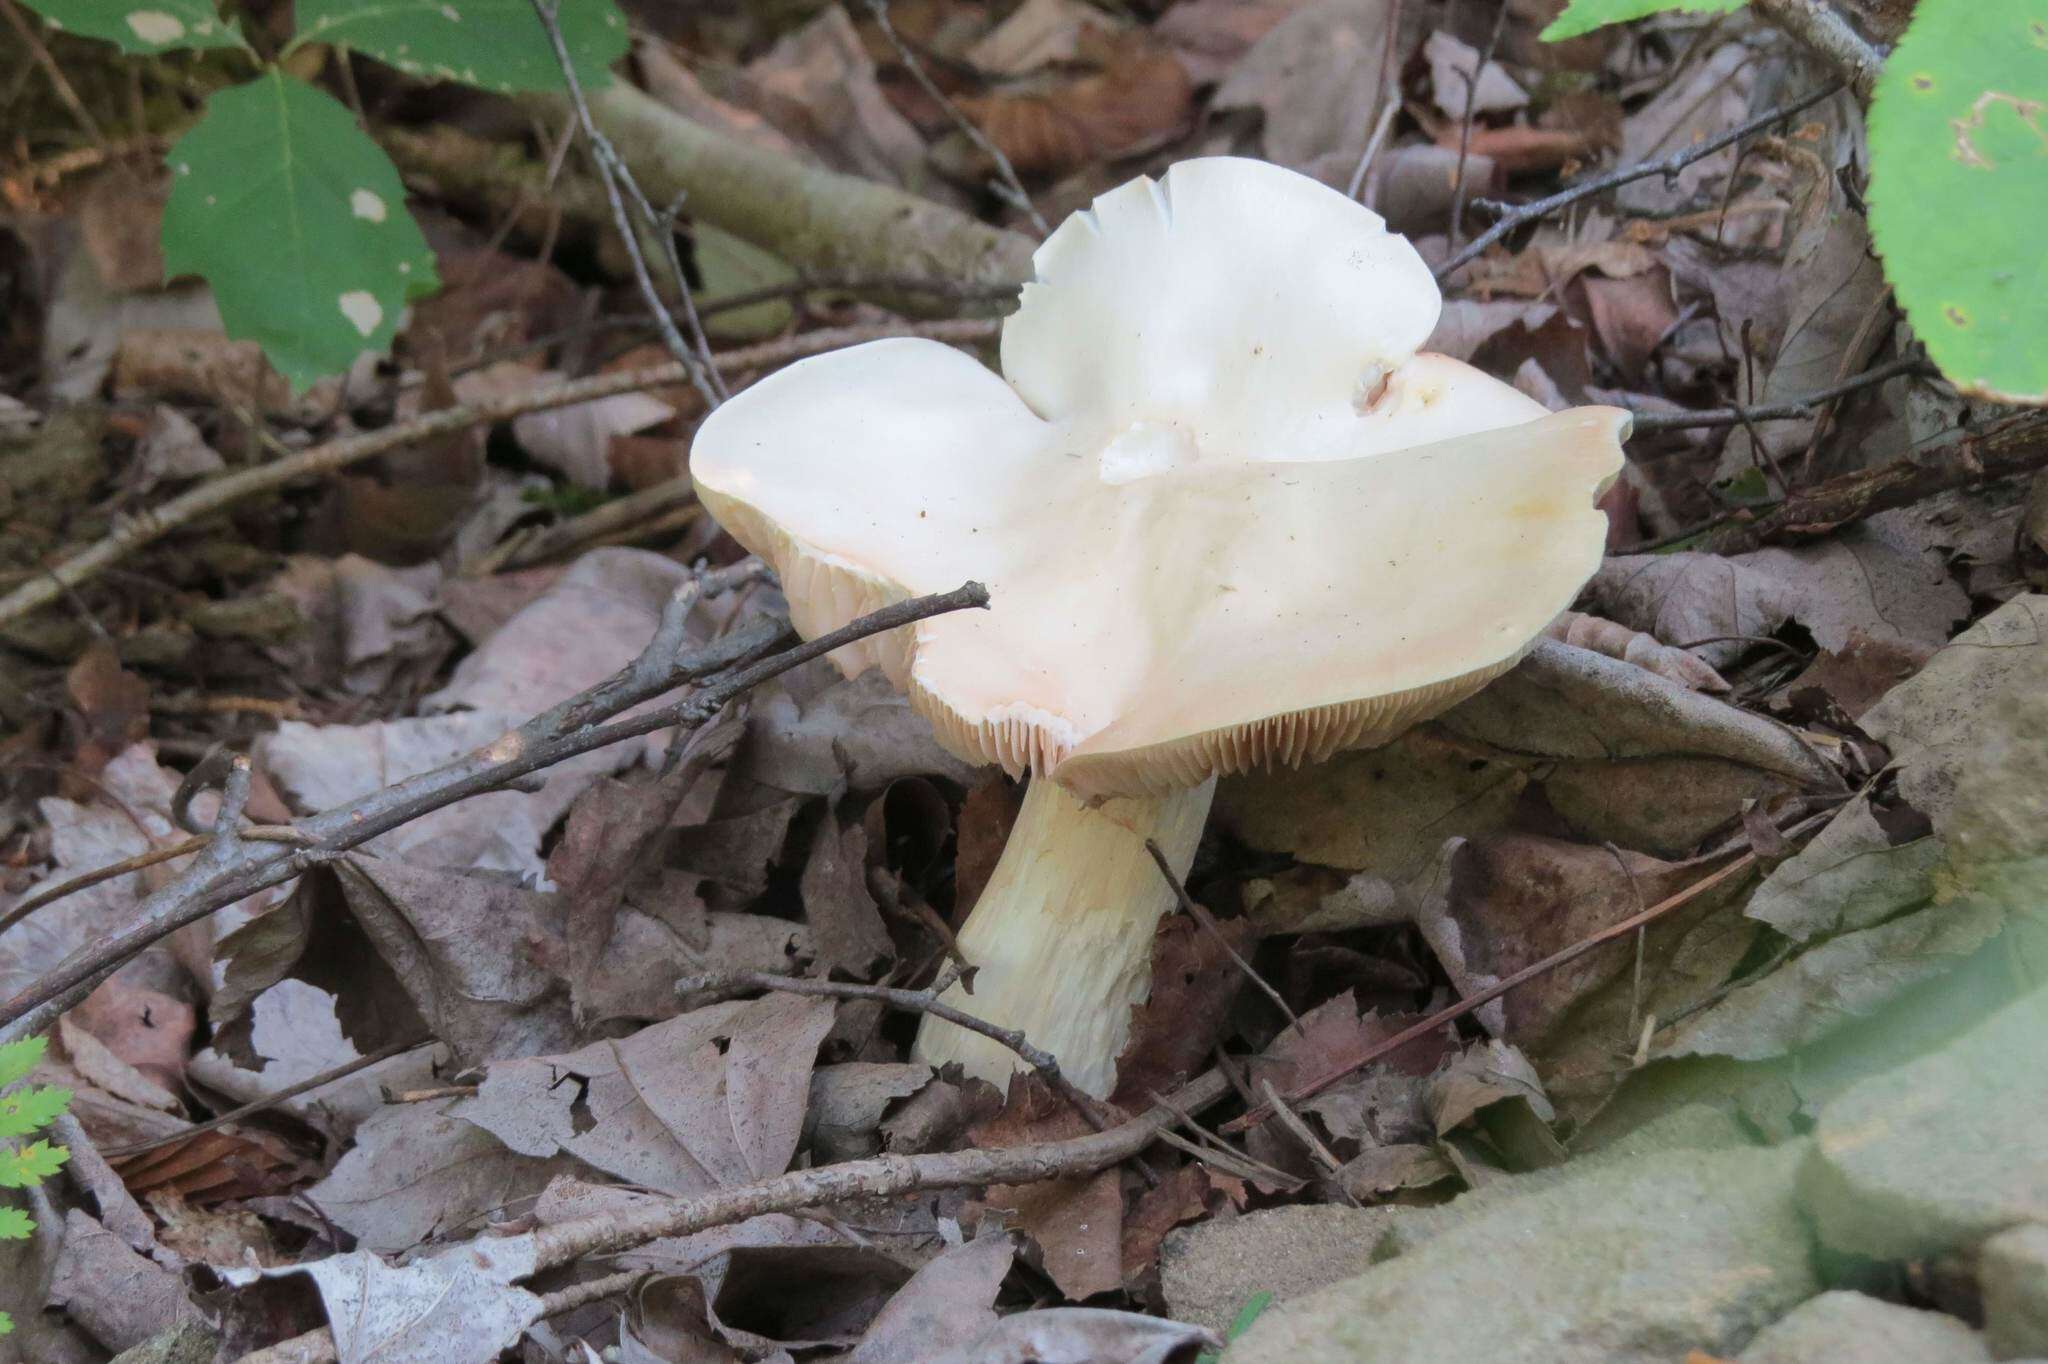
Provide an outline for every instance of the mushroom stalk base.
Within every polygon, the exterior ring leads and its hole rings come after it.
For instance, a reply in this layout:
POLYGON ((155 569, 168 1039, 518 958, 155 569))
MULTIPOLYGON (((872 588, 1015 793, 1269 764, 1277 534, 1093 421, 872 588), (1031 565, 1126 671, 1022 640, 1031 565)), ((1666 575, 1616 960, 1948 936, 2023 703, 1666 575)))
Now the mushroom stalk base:
MULTIPOLYGON (((1176 899, 1144 845, 1154 839, 1178 877, 1186 875, 1213 801, 1214 780, 1172 796, 1115 799, 1090 809, 1055 781, 1033 778, 999 863, 958 937, 961 953, 977 970, 971 995, 956 984, 942 996, 944 1001, 999 1027, 1016 1030, 1059 1061, 1062 1073, 1081 1090, 1105 1099, 1114 1087, 1117 1059, 1129 1037, 1131 1007, 1149 998, 1154 928, 1176 899)), ((952 1062, 1002 1088, 1023 1062, 1000 1043, 927 1015, 920 1030, 915 1055, 934 1066, 952 1062)))

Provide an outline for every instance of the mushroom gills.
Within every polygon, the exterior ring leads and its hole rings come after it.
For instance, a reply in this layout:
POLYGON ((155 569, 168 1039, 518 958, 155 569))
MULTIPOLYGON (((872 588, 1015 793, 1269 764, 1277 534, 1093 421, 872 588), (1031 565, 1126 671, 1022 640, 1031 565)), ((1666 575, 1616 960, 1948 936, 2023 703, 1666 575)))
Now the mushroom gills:
MULTIPOLYGON (((971 995, 956 983, 941 997, 946 1003, 1000 1027, 1021 1031, 1028 1041, 1057 1058, 1062 1074, 1086 1093, 1105 1099, 1115 1087, 1116 1063, 1130 1036, 1131 1008, 1150 997, 1152 941, 1158 920, 1175 905, 1175 895, 1146 849, 1147 839, 1155 841, 1177 877, 1186 875, 1214 796, 1215 779, 1166 796, 1117 798, 1090 807, 1054 780, 1034 776, 998 865, 958 937, 960 952, 976 968, 971 995)), ((1024 1062, 999 1042, 926 1015, 917 1040, 917 1058, 936 1066, 958 1061, 966 1072, 1003 1088, 1024 1062)))

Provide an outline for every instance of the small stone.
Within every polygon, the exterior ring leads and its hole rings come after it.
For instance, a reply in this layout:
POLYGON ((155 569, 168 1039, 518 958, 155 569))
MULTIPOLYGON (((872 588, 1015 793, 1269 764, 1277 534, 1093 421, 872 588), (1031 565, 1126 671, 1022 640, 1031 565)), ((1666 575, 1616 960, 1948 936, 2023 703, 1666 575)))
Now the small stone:
POLYGON ((1805 1150, 1798 1144, 1776 1149, 1688 1150, 1594 1162, 1593 1170, 1487 1207, 1404 1254, 1293 1302, 1270 1307, 1226 1355, 1226 1364, 1286 1364, 1341 1359, 1350 1364, 1434 1364, 1446 1360, 1485 1360, 1489 1364, 1669 1364, 1693 1348, 1726 1355, 1818 1288, 1811 1262, 1811 1242, 1793 1199, 1794 1176, 1805 1150))
POLYGON ((2026 1356, 2048 1356, 2048 1224, 2034 1223, 2000 1233, 1983 1244, 1979 1260, 1979 1280, 1986 1319, 1985 1334, 1994 1358, 2008 1360, 2026 1356))
POLYGON ((2019 1223, 2048 1221, 2048 1148, 2038 1137, 2048 1126, 2048 1088, 2038 1081, 2048 1070, 2048 991, 2038 991, 2001 1011, 1944 1047, 1912 1063, 1863 1080, 1823 1106, 1811 1156, 1800 1176, 1800 1198, 1816 1220, 1822 1241, 1837 1251, 1883 1260, 1919 1259, 1974 1246, 1984 1238, 2019 1223))
POLYGON ((1843 1364, 1976 1364, 1993 1358, 1981 1336, 1961 1321, 1941 1313, 1908 1308, 1849 1291, 1831 1291, 1811 1299, 1762 1332, 1739 1357, 1739 1364, 1843 1364))
POLYGON ((1361 1272, 1371 1265, 1388 1224, 1405 1209, 1348 1207, 1336 1205, 1291 1205, 1220 1221, 1204 1222, 1174 1231, 1163 1243, 1160 1261, 1162 1287, 1171 1317, 1219 1331, 1227 1329, 1253 1294, 1270 1291, 1276 1303, 1296 1298, 1361 1272))

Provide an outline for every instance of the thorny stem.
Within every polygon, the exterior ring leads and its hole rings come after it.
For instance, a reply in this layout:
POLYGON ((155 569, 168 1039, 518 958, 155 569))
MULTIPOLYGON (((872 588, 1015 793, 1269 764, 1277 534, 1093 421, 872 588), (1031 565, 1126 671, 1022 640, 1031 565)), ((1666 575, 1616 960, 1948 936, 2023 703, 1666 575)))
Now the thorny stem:
POLYGON ((681 364, 709 408, 717 408, 726 393, 696 314, 689 284, 674 253, 672 229, 668 234, 670 259, 674 269, 674 281, 694 336, 686 343, 658 292, 620 191, 625 184, 652 228, 662 230, 663 222, 646 201, 632 175, 602 132, 596 127, 557 20, 558 0, 532 0, 533 8, 551 43, 579 125, 591 146, 611 212, 639 288, 669 352, 681 364))
POLYGON ((1444 280, 1514 230, 1579 201, 1650 176, 1673 175, 1688 166, 1835 95, 1845 87, 1843 82, 1835 82, 1809 95, 1750 120, 1721 135, 1663 157, 1622 168, 1585 180, 1545 198, 1514 208, 1435 271, 1437 280, 1444 280))
POLYGON ((130 928, 76 951, 0 1007, 0 1042, 39 1032, 127 961, 171 933, 257 891, 269 888, 432 810, 493 790, 584 752, 675 725, 697 727, 709 721, 729 702, 762 682, 849 643, 951 611, 988 605, 987 589, 970 582, 953 592, 906 600, 770 657, 768 652, 789 635, 786 625, 759 624, 661 664, 646 655, 610 679, 550 709, 476 752, 357 800, 296 822, 309 846, 293 849, 232 838, 233 773, 222 822, 229 835, 216 838, 184 874, 143 901, 130 928), (609 724, 596 724, 684 683, 709 680, 689 697, 609 724))

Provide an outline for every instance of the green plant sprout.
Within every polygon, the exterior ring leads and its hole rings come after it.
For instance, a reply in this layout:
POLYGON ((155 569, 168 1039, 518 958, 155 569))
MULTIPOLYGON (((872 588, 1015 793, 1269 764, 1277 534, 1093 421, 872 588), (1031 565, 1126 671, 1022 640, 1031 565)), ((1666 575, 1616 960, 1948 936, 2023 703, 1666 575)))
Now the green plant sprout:
MULTIPOLYGON (((57 1173, 68 1158, 68 1148, 42 1139, 21 1143, 64 1114, 73 1095, 68 1089, 22 1083, 44 1053, 46 1038, 32 1037, 0 1046, 0 1189, 20 1189, 35 1185, 57 1173)), ((20 1240, 32 1237, 36 1224, 24 1210, 10 1205, 0 1205, 0 1239, 20 1240)), ((14 1330, 10 1316, 0 1311, 0 1336, 14 1330)))
MULTIPOLYGON (((209 0, 25 0, 55 29, 106 41, 137 57, 204 49, 237 49, 258 69, 253 81, 217 93, 165 156, 174 179, 161 233, 167 275, 199 275, 211 286, 228 336, 254 341, 295 391, 348 368, 361 353, 389 349, 406 305, 440 287, 433 256, 406 203, 397 168, 340 102, 285 70, 286 59, 316 43, 349 48, 421 78, 453 80, 496 91, 564 89, 566 83, 531 0, 298 0, 296 34, 272 60, 262 57, 209 0)), ((585 89, 602 87, 628 43, 627 24, 611 0, 560 0, 556 18, 574 69, 585 89)))
MULTIPOLYGON (((2039 224, 2048 218, 2048 17, 2030 0, 1922 0, 1877 80, 1868 122, 1871 175, 1868 222, 1888 280, 1916 335, 1945 376, 1966 394, 2001 402, 2048 406, 2048 294, 2039 289, 2039 224)), ((1724 13, 1742 7, 1748 0, 1574 0, 1541 36, 1555 42, 1605 25, 1664 12, 1724 13)))

